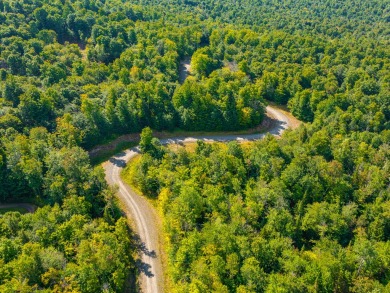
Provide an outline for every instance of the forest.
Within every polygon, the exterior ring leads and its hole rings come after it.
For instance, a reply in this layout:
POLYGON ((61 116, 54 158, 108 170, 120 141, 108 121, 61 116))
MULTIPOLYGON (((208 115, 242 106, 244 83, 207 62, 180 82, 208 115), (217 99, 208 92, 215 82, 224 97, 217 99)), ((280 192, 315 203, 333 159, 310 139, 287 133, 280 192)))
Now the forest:
POLYGON ((107 185, 102 168, 91 164, 87 151, 124 134, 138 133, 147 127, 159 131, 235 131, 254 127, 262 123, 268 102, 287 106, 304 124, 294 131, 286 131, 279 140, 271 136, 249 145, 232 143, 226 145, 198 143, 194 150, 165 148, 156 142, 142 145, 143 155, 133 166, 132 184, 157 203, 162 216, 167 245, 168 277, 173 292, 389 292, 390 270, 390 4, 389 0, 300 1, 126 0, 0 0, 0 203, 26 201, 40 206, 34 214, 8 213, 0 216, 0 292, 124 292, 137 272, 134 263, 136 250, 131 231, 115 197, 115 190, 107 185), (191 59, 191 75, 182 83, 179 77, 180 61, 191 59))

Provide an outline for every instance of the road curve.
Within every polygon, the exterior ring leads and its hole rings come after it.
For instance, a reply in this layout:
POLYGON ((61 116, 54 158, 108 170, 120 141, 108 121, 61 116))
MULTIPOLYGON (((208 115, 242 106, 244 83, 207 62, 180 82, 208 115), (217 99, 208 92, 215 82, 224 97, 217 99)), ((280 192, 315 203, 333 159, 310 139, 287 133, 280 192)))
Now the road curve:
MULTIPOLYGON (((106 175, 106 179, 109 184, 118 186, 118 197, 125 206, 126 210, 134 223, 141 242, 141 258, 138 264, 141 273, 140 286, 143 293, 155 293, 164 292, 163 288, 164 284, 161 257, 161 251, 159 245, 159 233, 161 226, 154 209, 146 199, 136 193, 126 184, 121 180, 120 173, 128 161, 140 153, 139 147, 134 147, 118 154, 110 159, 103 165, 106 175)), ((236 135, 223 135, 192 137, 181 137, 165 139, 160 140, 162 144, 184 143, 195 142, 198 140, 202 140, 206 142, 213 142, 218 141, 222 142, 231 141, 240 141, 257 140, 264 137, 266 133, 260 134, 236 135)), ((290 118, 281 111, 268 105, 267 110, 267 115, 278 121, 272 129, 267 132, 273 135, 279 136, 283 131, 291 126, 290 118)))
POLYGON ((26 210, 27 210, 28 213, 34 213, 37 208, 35 205, 27 203, 11 203, 7 204, 0 204, 0 209, 11 208, 22 208, 26 210))

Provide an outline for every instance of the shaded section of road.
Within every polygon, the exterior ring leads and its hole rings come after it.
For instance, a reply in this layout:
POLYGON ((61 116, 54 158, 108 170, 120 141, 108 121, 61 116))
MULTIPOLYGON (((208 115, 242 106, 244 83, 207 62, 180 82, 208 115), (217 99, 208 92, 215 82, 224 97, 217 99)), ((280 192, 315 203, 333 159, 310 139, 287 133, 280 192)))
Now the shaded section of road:
MULTIPOLYGON (((127 212, 133 221, 140 240, 140 259, 137 264, 141 275, 141 284, 142 292, 153 293, 164 292, 163 286, 164 284, 161 257, 161 247, 159 247, 159 232, 161 229, 161 225, 154 209, 146 199, 139 195, 121 180, 120 173, 128 161, 136 156, 140 153, 139 147, 135 147, 122 152, 113 157, 103 165, 105 169, 106 179, 110 185, 116 185, 119 187, 118 192, 118 197, 125 206, 127 212)), ((256 134, 230 135, 219 135, 184 137, 168 138, 160 140, 162 144, 180 144, 194 142, 201 140, 208 142, 245 141, 258 140, 264 137, 268 133, 279 137, 285 129, 289 128, 292 124, 289 117, 280 110, 268 105, 266 114, 275 120, 268 132, 256 134)))
POLYGON ((180 84, 184 83, 184 82, 189 75, 191 70, 191 58, 189 57, 185 57, 184 59, 180 61, 179 68, 179 80, 180 84))
POLYGON ((37 208, 36 206, 28 203, 13 203, 11 204, 0 204, 0 209, 4 209, 21 208, 26 210, 30 213, 34 213, 37 208))

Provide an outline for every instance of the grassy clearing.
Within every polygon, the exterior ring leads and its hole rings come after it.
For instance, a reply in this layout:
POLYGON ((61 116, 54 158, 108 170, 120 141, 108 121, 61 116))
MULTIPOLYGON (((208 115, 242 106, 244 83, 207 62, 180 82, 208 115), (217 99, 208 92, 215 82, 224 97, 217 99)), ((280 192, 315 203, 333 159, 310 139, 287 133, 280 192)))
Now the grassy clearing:
MULTIPOLYGON (((182 149, 183 149, 190 153, 194 153, 196 148, 197 144, 196 142, 189 142, 191 143, 179 144, 171 144, 167 145, 167 147, 170 151, 177 152, 182 149)), ((238 144, 241 145, 244 150, 248 149, 254 145, 255 141, 239 141, 238 144)), ((216 144, 220 146, 222 148, 227 148, 227 143, 225 142, 205 142, 208 144, 216 144)))
POLYGON ((170 151, 177 152, 180 150, 184 149, 185 150, 188 152, 192 153, 195 152, 195 151, 197 144, 196 142, 190 142, 192 143, 178 144, 170 144, 166 146, 170 151))
POLYGON ((117 144, 115 148, 110 150, 102 150, 98 155, 91 158, 90 160, 92 165, 95 166, 100 164, 106 161, 111 157, 120 152, 138 145, 138 142, 125 142, 125 141, 117 144))
POLYGON ((203 136, 214 136, 233 135, 237 135, 254 134, 261 133, 267 131, 269 127, 262 125, 256 126, 258 127, 243 130, 223 131, 188 131, 180 129, 177 129, 170 131, 154 132, 154 135, 159 138, 185 137, 189 137, 194 136, 194 137, 203 136))
POLYGON ((16 207, 12 208, 0 208, 0 215, 3 215, 8 212, 18 212, 22 214, 28 213, 28 210, 24 208, 16 207))

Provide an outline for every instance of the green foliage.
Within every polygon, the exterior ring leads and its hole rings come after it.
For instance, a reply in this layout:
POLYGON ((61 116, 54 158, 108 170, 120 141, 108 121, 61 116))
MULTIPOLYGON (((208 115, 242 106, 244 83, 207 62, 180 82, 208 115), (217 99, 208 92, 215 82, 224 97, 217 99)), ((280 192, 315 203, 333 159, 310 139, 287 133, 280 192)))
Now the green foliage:
POLYGON ((159 140, 153 137, 153 135, 152 130, 148 127, 147 127, 142 130, 140 137, 140 141, 139 145, 140 149, 143 154, 148 154, 152 156, 154 158, 160 159, 164 155, 164 151, 159 140))
POLYGON ((310 0, 277 4, 266 1, 260 5, 242 0, 239 5, 210 0, 201 5, 196 1, 177 3, 143 1, 141 5, 111 2, 94 4, 77 1, 65 4, 58 1, 48 3, 40 1, 29 4, 14 5, 8 1, 4 2, 3 20, 0 30, 1 104, 4 109, 0 117, 9 114, 15 117, 0 124, 3 129, 10 127, 21 130, 19 119, 26 128, 42 126, 54 131, 57 119, 70 114, 69 124, 81 133, 79 145, 88 148, 111 136, 140 131, 145 127, 161 130, 172 130, 178 127, 187 130, 233 130, 257 126, 264 117, 264 99, 289 105, 294 115, 305 121, 313 121, 317 110, 331 112, 338 107, 344 110, 354 104, 354 99, 365 100, 367 108, 357 111, 351 108, 349 114, 356 118, 343 117, 344 122, 357 131, 386 129, 389 116, 388 95, 388 31, 384 25, 387 14, 380 9, 384 4, 377 0, 378 9, 359 1, 347 1, 346 8, 324 3, 314 5, 310 0), (190 55, 193 75, 182 86, 178 85, 179 61, 190 55), (365 7, 367 12, 363 15, 355 7, 365 7), (161 13, 167 7, 173 12, 161 13), (250 27, 241 24, 256 23, 250 27))
MULTIPOLYGON (((211 18, 223 23, 251 26, 260 30, 264 29, 269 31, 281 29, 291 33, 296 32, 307 35, 327 35, 338 39, 352 34, 357 37, 367 34, 374 38, 378 37, 383 39, 387 38, 390 32, 387 24, 389 21, 388 0, 376 0, 369 2, 362 0, 352 0, 344 1, 342 5, 328 1, 319 2, 310 0, 288 0, 281 2, 277 2, 270 0, 243 0, 237 1, 229 0, 225 1, 213 0, 197 0, 174 2, 167 0, 138 0, 137 2, 142 4, 149 3, 155 8, 172 10, 177 13, 185 12, 195 18, 211 18)), ((226 38, 229 43, 235 42, 234 37, 230 35, 226 38)))
MULTIPOLYGON (((234 292, 363 292, 367 290, 386 291, 390 273, 388 262, 389 244, 389 210, 388 177, 389 151, 387 133, 345 131, 330 124, 321 124, 323 117, 320 112, 313 123, 285 133, 279 141, 271 136, 244 147, 234 143, 209 145, 199 140, 194 151, 170 151, 159 161, 145 154, 132 168, 139 171, 132 182, 147 194, 158 198, 159 207, 163 213, 164 232, 168 240, 169 272, 174 284, 174 292, 185 292, 190 290, 234 292)), ((329 115, 334 118, 341 114, 336 112, 329 115)))
POLYGON ((81 147, 88 148, 122 134, 142 132, 141 149, 144 154, 132 179, 144 194, 158 198, 164 215, 164 227, 169 240, 169 274, 178 292, 384 292, 389 289, 389 182, 390 102, 389 0, 347 0, 341 4, 334 1, 247 1, 192 0, 188 1, 147 0, 125 1, 22 1, 0 0, 0 201, 25 197, 50 205, 33 214, 8 213, 0 218, 0 292, 60 291, 75 292, 122 291, 131 259, 127 258, 129 245, 126 228, 100 168, 91 168, 87 154, 81 147), (308 124, 278 140, 268 136, 248 149, 233 143, 224 148, 199 142, 194 152, 168 152, 151 134, 151 130, 235 130, 258 126, 264 118, 266 100, 287 105, 294 115, 308 124), (179 85, 179 63, 191 57, 191 76, 179 85))
POLYGON ((233 73, 228 70, 224 69, 215 71, 208 78, 201 81, 187 79, 183 85, 176 90, 173 96, 173 103, 181 121, 181 128, 191 130, 234 130, 251 127, 259 125, 263 118, 264 114, 264 101, 260 96, 258 87, 250 83, 249 79, 241 72, 233 73))
POLYGON ((294 96, 294 98, 289 101, 289 108, 290 108, 293 115, 303 121, 310 122, 314 121, 313 120, 313 112, 310 105, 311 93, 309 90, 305 90, 305 91, 298 93, 294 96))
POLYGON ((40 208, 33 214, 20 215, 18 212, 8 213, 0 218, 1 235, 0 240, 0 261, 2 265, 0 269, 1 282, 0 289, 3 292, 20 291, 22 285, 27 291, 37 287, 46 289, 51 292, 75 292, 96 292, 104 288, 118 293, 123 290, 126 278, 125 271, 131 269, 130 243, 126 219, 121 219, 112 225, 98 219, 90 219, 88 210, 82 208, 90 204, 82 197, 66 200, 62 206, 57 205, 40 208), (23 280, 23 284, 19 284, 17 280, 23 280), (73 206, 76 199, 78 207, 73 206))
POLYGON ((200 76, 203 77, 201 76, 207 77, 213 70, 216 67, 217 63, 212 57, 212 53, 210 49, 210 48, 205 47, 205 48, 198 49, 193 55, 191 60, 191 64, 192 70, 200 76))
MULTIPOLYGON (((128 272, 134 274, 131 255, 132 248, 127 226, 114 199, 114 194, 106 185, 101 167, 93 169, 90 165, 87 153, 77 146, 72 128, 67 129, 68 133, 59 139, 59 133, 50 134, 45 127, 31 128, 29 135, 19 134, 10 127, 7 135, 0 136, 0 190, 1 200, 16 200, 20 197, 34 199, 39 197, 42 204, 51 204, 38 209, 34 214, 21 214, 15 211, 1 212, 0 221, 0 292, 30 292, 38 288, 52 292, 96 292, 104 289, 119 292, 124 290, 128 272)), ((33 99, 39 99, 40 92, 26 92, 33 99)), ((21 104, 25 102, 23 96, 21 104)))

